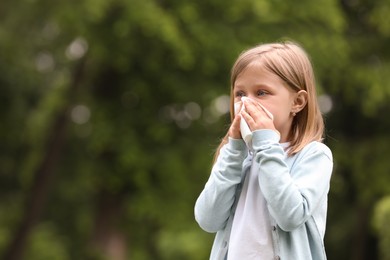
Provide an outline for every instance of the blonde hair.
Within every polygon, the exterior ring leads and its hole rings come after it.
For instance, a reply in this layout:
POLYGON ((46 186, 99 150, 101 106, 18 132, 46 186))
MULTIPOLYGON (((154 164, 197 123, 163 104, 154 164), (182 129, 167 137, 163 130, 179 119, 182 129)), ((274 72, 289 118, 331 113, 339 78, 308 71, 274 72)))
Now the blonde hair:
MULTIPOLYGON (((290 134, 290 144, 288 148, 288 155, 290 156, 295 154, 302 150, 307 144, 313 141, 322 141, 324 126, 323 118, 318 105, 314 73, 312 66, 308 56, 304 50, 296 43, 288 41, 289 42, 262 44, 249 49, 240 54, 232 68, 231 73, 230 113, 232 122, 235 115, 234 114, 234 84, 239 74, 250 64, 254 61, 261 61, 262 66, 270 72, 280 77, 291 89, 296 91, 305 90, 308 94, 306 106, 294 117, 290 134)), ((226 135, 217 149, 215 160, 218 155, 221 148, 228 140, 228 135, 226 135)))

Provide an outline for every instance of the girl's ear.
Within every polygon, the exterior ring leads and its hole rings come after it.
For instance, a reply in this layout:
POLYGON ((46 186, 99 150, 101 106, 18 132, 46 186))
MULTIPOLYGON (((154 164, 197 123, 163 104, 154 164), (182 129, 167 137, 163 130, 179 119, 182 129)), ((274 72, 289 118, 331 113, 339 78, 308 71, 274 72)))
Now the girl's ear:
POLYGON ((294 114, 298 113, 299 112, 305 107, 307 103, 308 95, 306 91, 304 90, 299 90, 295 95, 295 97, 293 102, 292 111, 290 111, 294 114))

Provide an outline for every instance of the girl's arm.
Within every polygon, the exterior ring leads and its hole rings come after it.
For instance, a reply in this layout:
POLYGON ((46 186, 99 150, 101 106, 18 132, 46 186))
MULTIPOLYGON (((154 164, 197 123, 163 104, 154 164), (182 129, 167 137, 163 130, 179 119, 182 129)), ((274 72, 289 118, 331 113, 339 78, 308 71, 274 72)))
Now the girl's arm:
POLYGON ((285 231, 291 231, 305 223, 313 214, 316 209, 324 203, 326 203, 327 194, 329 190, 330 180, 333 166, 331 150, 323 144, 318 142, 313 142, 306 146, 300 153, 291 168, 291 173, 285 161, 285 157, 283 149, 278 143, 279 137, 277 133, 271 130, 260 130, 254 132, 253 141, 253 146, 255 150, 255 159, 259 164, 259 184, 262 191, 267 202, 270 213, 274 218, 281 229, 285 231))
POLYGON ((201 228, 208 232, 216 232, 224 228, 229 217, 231 209, 235 199, 236 186, 241 182, 242 174, 242 164, 247 154, 246 145, 242 139, 235 139, 229 138, 228 143, 222 147, 217 160, 212 169, 210 177, 195 204, 195 218, 201 228))

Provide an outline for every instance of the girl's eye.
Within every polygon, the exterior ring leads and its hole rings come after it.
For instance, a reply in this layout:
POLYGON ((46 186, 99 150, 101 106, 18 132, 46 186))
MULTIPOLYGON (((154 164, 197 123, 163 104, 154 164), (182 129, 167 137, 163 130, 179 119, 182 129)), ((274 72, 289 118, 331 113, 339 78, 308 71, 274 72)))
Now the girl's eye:
POLYGON ((245 96, 245 93, 241 91, 237 91, 236 93, 236 97, 241 97, 245 96))
POLYGON ((267 94, 267 92, 263 90, 259 90, 258 92, 257 90, 257 95, 259 96, 263 96, 267 94))

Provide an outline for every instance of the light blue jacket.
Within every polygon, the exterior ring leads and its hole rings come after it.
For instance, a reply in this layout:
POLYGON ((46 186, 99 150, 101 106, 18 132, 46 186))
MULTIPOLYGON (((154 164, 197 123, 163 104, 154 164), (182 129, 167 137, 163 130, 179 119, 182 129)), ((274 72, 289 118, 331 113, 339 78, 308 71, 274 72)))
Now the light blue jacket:
POLYGON ((326 226, 327 204, 327 197, 333 165, 332 154, 327 146, 319 142, 312 142, 295 155, 288 157, 279 142, 279 135, 273 130, 258 130, 253 133, 253 156, 248 156, 248 151, 243 140, 232 139, 221 149, 219 157, 213 167, 210 177, 195 204, 195 218, 201 228, 208 232, 217 233, 215 238, 210 257, 211 260, 222 260, 226 259, 229 243, 230 233, 237 203, 246 172, 250 168, 252 159, 257 161, 259 165, 259 184, 267 203, 271 220, 271 226, 275 255, 275 259, 290 260, 325 260, 326 256, 323 242, 326 226))

